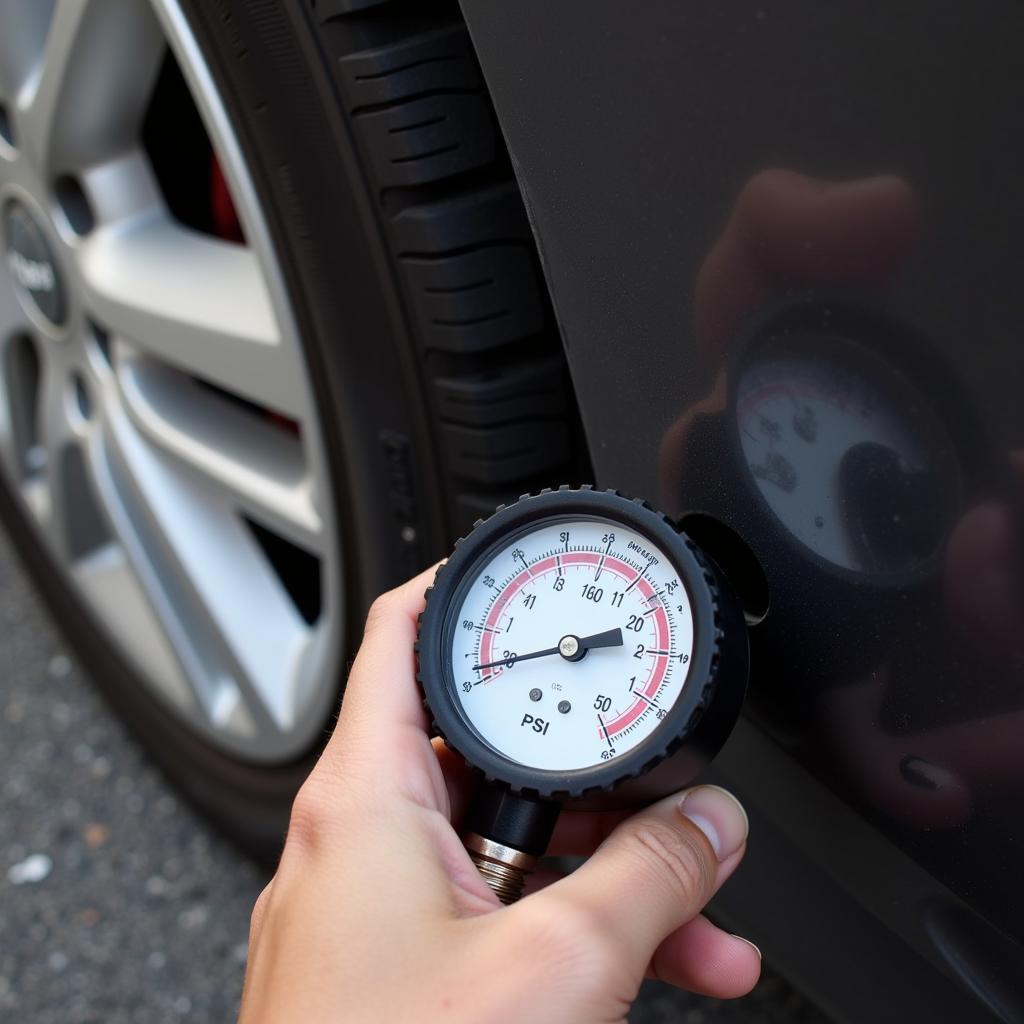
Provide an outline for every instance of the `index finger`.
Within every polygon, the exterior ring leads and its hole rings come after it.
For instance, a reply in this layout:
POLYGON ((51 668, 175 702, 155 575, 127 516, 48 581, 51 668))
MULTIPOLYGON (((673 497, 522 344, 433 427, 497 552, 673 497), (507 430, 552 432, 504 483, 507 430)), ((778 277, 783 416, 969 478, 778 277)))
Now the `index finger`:
POLYGON ((418 616, 423 609, 425 591, 432 582, 439 565, 435 564, 409 581, 377 598, 368 613, 363 639, 346 685, 338 726, 327 745, 323 756, 331 758, 342 744, 341 735, 349 743, 366 738, 377 744, 387 744, 401 732, 411 727, 426 734, 428 722, 415 676, 414 648, 418 616))

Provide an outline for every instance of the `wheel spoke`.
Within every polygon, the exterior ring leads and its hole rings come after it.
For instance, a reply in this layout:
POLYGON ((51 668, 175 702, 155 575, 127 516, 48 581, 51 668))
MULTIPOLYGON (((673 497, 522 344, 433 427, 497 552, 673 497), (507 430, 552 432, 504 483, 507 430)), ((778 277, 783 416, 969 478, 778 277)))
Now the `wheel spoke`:
POLYGON ((14 349, 25 332, 24 321, 14 295, 10 278, 0 272, 0 330, 5 331, 0 337, 0 453, 15 480, 21 475, 24 445, 25 415, 26 402, 34 397, 25 394, 24 382, 19 379, 13 360, 17 359, 14 349))
POLYGON ((142 150, 136 148, 85 168, 79 176, 93 215, 98 223, 110 223, 127 220, 146 214, 157 214, 162 210, 163 200, 148 158, 142 150))
POLYGON ((50 23, 43 58, 18 97, 19 125, 26 147, 39 167, 45 168, 50 174, 80 168, 105 159, 134 144, 165 48, 161 32, 148 3, 131 0, 57 0, 50 23))
POLYGON ((99 229, 80 246, 78 259, 87 305, 93 314, 115 334, 153 356, 246 399, 300 420, 306 408, 300 365, 291 346, 285 344, 257 261, 248 249, 189 231, 158 214, 99 229))
MULTIPOLYGON (((90 462, 101 502, 115 537, 120 558, 101 550, 78 565, 76 575, 81 577, 87 594, 96 594, 112 571, 124 590, 141 592, 146 606, 145 618, 160 638, 159 645, 170 651, 173 659, 169 696, 178 698, 181 708, 182 684, 188 693, 183 706, 198 709, 201 718, 210 722, 218 705, 223 706, 225 693, 234 690, 213 636, 201 627, 195 603, 187 592, 187 581, 182 580, 162 546, 155 545, 150 524, 140 512, 136 496, 123 467, 117 464, 107 445, 101 441, 92 449, 90 462)), ((105 592, 99 601, 110 600, 105 592)))
POLYGON ((70 454, 74 439, 67 419, 66 378, 53 352, 45 351, 36 414, 41 466, 38 474, 26 480, 26 498, 36 515, 41 527, 50 539, 59 557, 66 561, 71 555, 74 533, 78 526, 77 514, 81 511, 78 507, 68 473, 74 473, 69 460, 81 457, 70 454))
POLYGON ((93 460, 103 502, 127 554, 177 652, 184 661, 185 674, 214 726, 223 728, 227 719, 243 712, 268 744, 295 725, 295 677, 314 632, 303 622, 245 526, 222 505, 219 494, 150 447, 125 417, 109 417, 103 445, 95 446, 93 460))
POLYGON ((312 479, 305 460, 304 447, 299 435, 269 418, 194 382, 191 378, 119 345, 116 354, 117 376, 126 407, 136 426, 149 440, 214 483, 234 507, 312 553, 322 549, 322 523, 314 502, 312 479))
MULTIPOLYGON (((0 456, 12 478, 16 478, 19 470, 19 446, 17 442, 15 421, 16 413, 12 402, 13 390, 7 367, 9 357, 9 348, 12 343, 12 338, 0 338, 0 456)), ((3 286, 4 280, 0 277, 0 291, 3 286)))
POLYGON ((0 95, 8 99, 16 97, 23 85, 32 75, 40 62, 53 7, 53 0, 3 0, 0 12, 0 95))
POLYGON ((87 600, 102 621, 114 632, 140 670, 147 673, 161 691, 177 706, 195 709, 200 702, 191 688, 171 645, 171 641, 152 609, 148 595, 122 545, 111 542, 92 551, 72 565, 72 574, 87 600))

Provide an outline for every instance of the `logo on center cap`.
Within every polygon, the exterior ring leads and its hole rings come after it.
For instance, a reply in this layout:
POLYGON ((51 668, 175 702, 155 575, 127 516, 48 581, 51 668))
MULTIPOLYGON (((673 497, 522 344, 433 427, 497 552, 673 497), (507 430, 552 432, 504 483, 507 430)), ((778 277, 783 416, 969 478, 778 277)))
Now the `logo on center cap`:
POLYGON ((31 291, 52 291, 56 285, 56 277, 54 269, 50 263, 30 260, 24 256, 19 251, 13 250, 8 253, 8 263, 15 280, 25 289, 31 291))
POLYGON ((4 209, 3 221, 6 262, 23 303, 56 325, 62 324, 66 313, 64 292, 49 244, 37 221, 22 203, 12 199, 4 209))

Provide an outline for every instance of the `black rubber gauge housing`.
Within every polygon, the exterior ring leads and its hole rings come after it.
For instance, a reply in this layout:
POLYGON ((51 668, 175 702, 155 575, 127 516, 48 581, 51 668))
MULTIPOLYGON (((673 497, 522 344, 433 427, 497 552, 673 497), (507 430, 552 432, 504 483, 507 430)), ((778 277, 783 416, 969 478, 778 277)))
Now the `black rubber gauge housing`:
MULTIPOLYGON (((724 743, 740 711, 748 674, 748 643, 741 606, 721 573, 685 534, 643 502, 612 491, 562 488, 527 496, 498 510, 461 541, 428 590, 417 642, 418 678, 437 733, 490 783, 518 795, 556 800, 587 798, 592 803, 631 803, 655 799, 687 784, 724 743), (670 572, 685 588, 693 625, 693 641, 682 687, 671 706, 658 711, 659 722, 640 742, 603 762, 571 770, 553 770, 523 763, 501 753, 477 731, 464 712, 452 667, 452 647, 457 629, 472 626, 459 615, 468 589, 478 583, 486 565, 496 554, 523 537, 523 549, 538 530, 581 519, 633 531, 670 559, 671 567, 659 565, 657 580, 670 572)), ((680 593, 673 597, 655 587, 650 600, 684 610, 680 593)), ((529 572, 530 553, 523 560, 524 572, 529 572)))

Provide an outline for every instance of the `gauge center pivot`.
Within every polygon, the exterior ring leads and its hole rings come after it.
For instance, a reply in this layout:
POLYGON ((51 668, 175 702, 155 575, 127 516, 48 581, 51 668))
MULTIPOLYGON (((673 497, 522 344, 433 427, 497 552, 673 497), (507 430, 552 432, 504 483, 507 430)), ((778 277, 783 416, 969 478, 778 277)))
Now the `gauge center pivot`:
POLYGON ((585 655, 586 651, 580 649, 580 643, 578 637, 571 635, 566 635, 559 643, 559 653, 567 660, 574 661, 579 660, 585 655))

